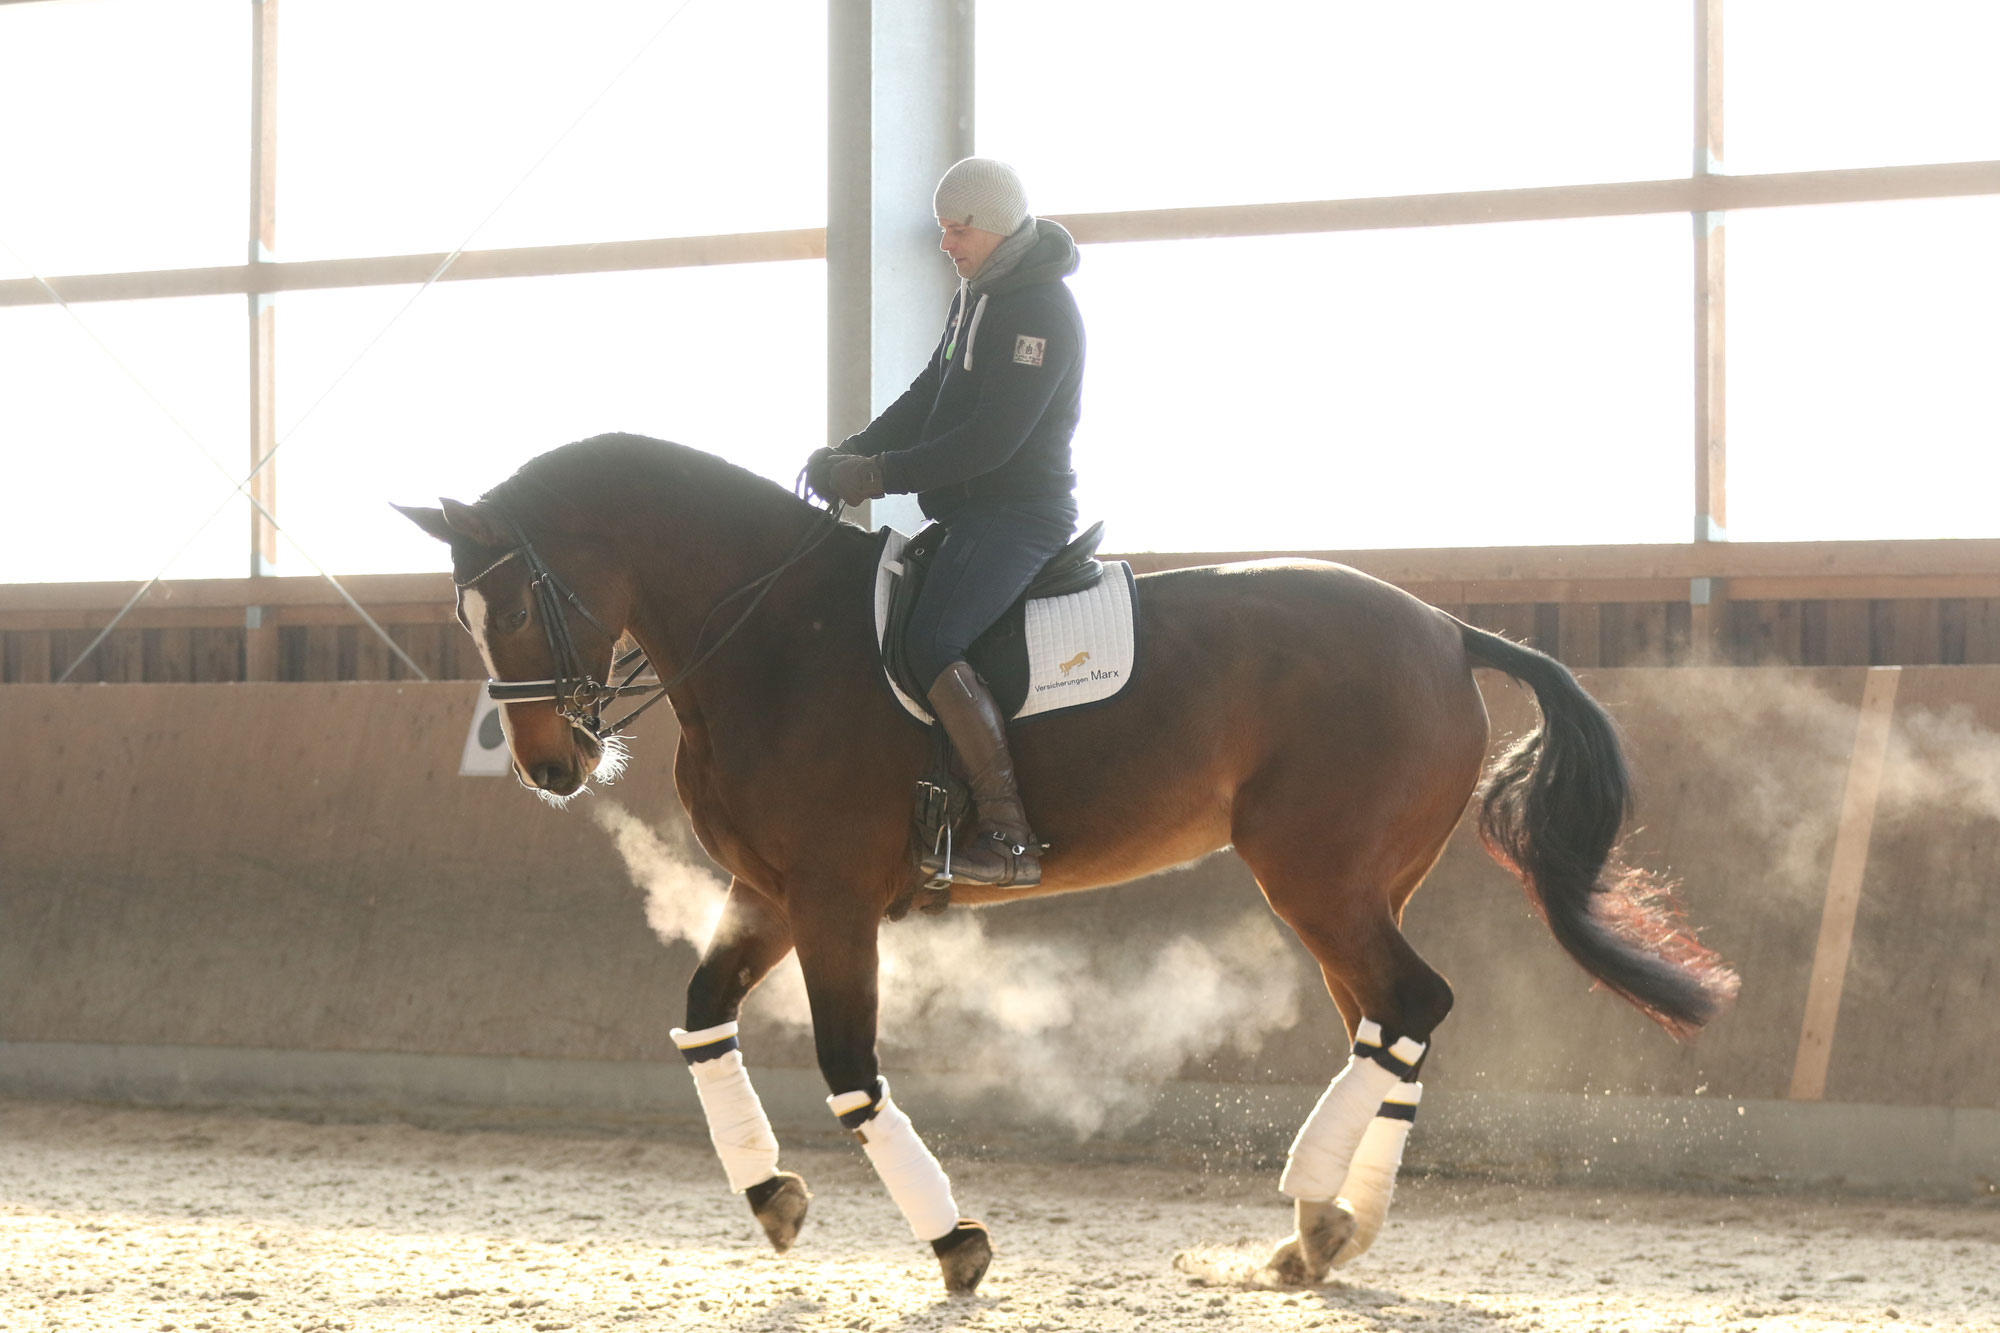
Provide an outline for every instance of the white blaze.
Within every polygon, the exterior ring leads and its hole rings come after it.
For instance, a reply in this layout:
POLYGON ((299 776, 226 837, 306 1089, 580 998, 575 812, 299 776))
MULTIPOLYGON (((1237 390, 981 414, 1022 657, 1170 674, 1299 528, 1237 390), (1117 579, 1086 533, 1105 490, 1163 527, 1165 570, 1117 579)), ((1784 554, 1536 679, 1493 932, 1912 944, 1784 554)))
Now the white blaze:
POLYGON ((474 588, 464 588, 460 592, 461 606, 468 629, 486 668, 489 679, 497 679, 497 673, 486 636, 486 604, 483 595, 474 588))

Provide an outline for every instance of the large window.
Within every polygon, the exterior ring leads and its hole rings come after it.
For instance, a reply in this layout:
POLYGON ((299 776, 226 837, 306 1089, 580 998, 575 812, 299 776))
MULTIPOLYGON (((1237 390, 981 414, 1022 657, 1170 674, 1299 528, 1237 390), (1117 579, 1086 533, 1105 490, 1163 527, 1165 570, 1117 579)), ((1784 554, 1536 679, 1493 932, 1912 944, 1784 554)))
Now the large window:
POLYGON ((2000 400, 1994 390, 2000 359, 2000 260, 2000 198, 1752 211, 1731 220, 1729 435, 1732 533, 1747 541, 2000 536, 2000 400))
MULTIPOLYGON (((825 274, 820 262, 449 283, 435 288, 390 328, 382 343, 290 438, 278 459, 287 526, 310 551, 341 552, 342 571, 375 572, 449 567, 445 550, 389 508, 389 502, 434 504, 440 494, 471 501, 539 452, 609 430, 648 434, 704 448, 790 487, 806 453, 823 441, 825 414, 825 274)), ((283 305, 289 347, 280 382, 280 400, 301 412, 410 298, 408 288, 294 294, 283 305)))
POLYGON ((1091 247, 1074 283, 1091 338, 1084 415, 1076 446, 1084 509, 1107 520, 1109 544, 1120 549, 1266 550, 1538 543, 1684 540, 1689 509, 1689 227, 1674 216, 1091 247))
POLYGON ((1995 78, 1995 56, 2000 50, 2000 6, 1981 0, 1900 0, 1892 6, 1865 0, 1751 0, 1727 6, 1728 124, 1726 154, 1731 171, 1788 171, 1914 163, 2000 159, 2000 78, 1995 78))
POLYGON ((100 303, 77 308, 87 327, 54 305, 0 310, 0 456, 5 458, 8 513, 0 547, 0 581, 143 579, 163 569, 173 577, 238 576, 247 573, 247 502, 232 499, 235 479, 247 470, 247 345, 241 296, 100 303))
POLYGON ((1032 204, 1041 212, 1069 212, 1394 195, 1685 175, 1692 34, 1686 4, 1551 0, 1501 5, 1475 0, 1403 5, 1247 0, 1221 7, 1198 0, 1168 0, 1138 8, 1112 0, 1012 0, 978 7, 977 125, 980 150, 1029 168, 1032 204))
MULTIPOLYGON (((1722 7, 1726 124, 1715 174, 1767 174, 1724 221, 1720 248, 1696 225, 1712 183, 1694 174, 1703 37, 1692 0, 1360 3, 1000 0, 976 6, 975 144, 1022 167, 1036 211, 1095 225, 1074 283, 1091 335, 1079 460, 1085 507, 1120 549, 1221 550, 1688 540, 1700 440, 1725 440, 1727 533, 1735 540, 1996 535, 2000 413, 1992 395, 2000 192, 1953 200, 2000 156, 2000 6, 1943 1, 1739 0, 1722 7), (1856 203, 1773 208, 1776 174, 1835 170, 1856 203), (1696 390, 1698 352, 1711 332, 1726 359, 1718 412, 1696 390), (1700 324, 1705 292, 1726 318, 1700 324)), ((528 0, 283 0, 276 5, 275 250, 318 285, 272 298, 273 357, 252 349, 250 293, 275 270, 249 267, 256 7, 247 0, 38 0, 0 6, 0 327, 0 442, 20 494, 92 499, 30 506, 0 545, 0 580, 231 576, 249 570, 250 512, 222 475, 248 470, 252 383, 273 376, 278 519, 331 572, 439 568, 444 553, 395 517, 386 502, 478 494, 539 450, 602 430, 637 430, 712 449, 785 484, 826 431, 827 0, 613 0, 558 9, 528 0), (416 285, 435 256, 463 245, 507 275, 416 285), (639 269, 577 276, 534 247, 611 244, 593 252, 639 269), (101 283, 67 312, 45 304, 29 274, 101 283), (734 237, 699 254, 679 238, 734 237)), ((280 541, 282 572, 311 568, 280 541)))
POLYGON ((284 0, 281 31, 280 252, 286 259, 450 251, 506 199, 476 236, 479 248, 813 227, 825 219, 826 5, 797 0, 749 5, 696 0, 606 0, 554 10, 539 0, 487 0, 479 5, 401 0, 284 0), (630 60, 633 64, 601 103, 590 103, 630 60), (549 158, 524 184, 521 177, 546 152, 549 158))
POLYGON ((0 276, 126 271, 242 262, 245 252, 250 71, 247 6, 204 0, 119 0, 115 3, 29 3, 0 6, 0 242, 0 276))
MULTIPOLYGON (((322 260, 818 228, 826 216, 826 4, 822 1, 615 0, 557 11, 527 0, 284 0, 276 6, 276 260, 322 260)), ((710 449, 789 485, 803 456, 825 438, 825 264, 811 259, 595 274, 392 286, 351 263, 330 272, 326 288, 273 296, 277 514, 288 535, 331 573, 443 568, 446 553, 389 510, 388 502, 478 495, 536 452, 606 429, 653 433, 710 449)), ((254 6, 241 0, 48 0, 0 6, 0 149, 0 279, 145 271, 170 286, 182 268, 242 266, 249 254, 254 6)), ((0 581, 231 577, 250 572, 249 501, 231 496, 251 457, 249 302, 243 295, 0 307, 0 432, 16 494, 45 497, 14 518, 0 553, 0 581)), ((313 567, 281 538, 276 569, 306 575, 313 567)))
MULTIPOLYGON (((1695 531, 1694 467, 1703 430, 1727 443, 1718 506, 1734 539, 2000 536, 2000 512, 1983 502, 2000 449, 2000 408, 1993 400, 1996 198, 1737 210, 1722 215, 1717 276, 1703 279, 1693 213, 1247 239, 1088 246, 1076 281, 1092 337, 1080 455, 1086 508, 1109 519, 1113 546, 1186 550, 1684 541, 1695 531), (1695 395, 1696 295, 1705 282, 1723 312, 1724 393, 1705 425, 1695 395)), ((978 145, 1022 167, 1037 212, 1065 214, 1688 179, 1697 159, 1697 7, 1688 3, 1605 4, 1582 0, 1375 6, 1251 0, 1223 11, 1177 0, 1134 15, 1111 2, 1026 0, 979 9, 978 145)), ((1722 7, 1723 115, 1716 172, 1771 173, 2000 159, 2000 7, 1930 0, 1889 8, 1850 0, 1747 0, 1722 7)))

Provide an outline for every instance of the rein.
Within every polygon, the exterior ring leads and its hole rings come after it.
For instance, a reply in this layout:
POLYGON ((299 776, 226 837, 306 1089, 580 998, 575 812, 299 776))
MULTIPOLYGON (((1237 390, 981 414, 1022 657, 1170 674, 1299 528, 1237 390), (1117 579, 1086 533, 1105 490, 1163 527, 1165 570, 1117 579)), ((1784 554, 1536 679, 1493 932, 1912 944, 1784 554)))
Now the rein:
POLYGON ((783 573, 811 553, 839 527, 838 507, 826 513, 828 523, 807 529, 786 559, 773 569, 726 594, 708 611, 693 640, 698 650, 715 615, 734 600, 755 590, 755 595, 725 632, 667 681, 632 683, 650 665, 643 649, 635 648, 613 662, 610 675, 636 662, 624 679, 613 685, 600 682, 584 668, 569 629, 564 603, 575 609, 593 628, 615 643, 617 637, 547 565, 516 521, 489 503, 513 531, 519 543, 467 580, 453 580, 457 589, 468 589, 517 556, 528 568, 531 588, 553 662, 554 678, 534 681, 508 682, 488 679, 486 695, 497 703, 553 701, 563 719, 601 741, 621 734, 630 723, 701 667, 742 627, 783 573), (602 716, 605 705, 620 697, 641 694, 653 696, 607 727, 602 716))

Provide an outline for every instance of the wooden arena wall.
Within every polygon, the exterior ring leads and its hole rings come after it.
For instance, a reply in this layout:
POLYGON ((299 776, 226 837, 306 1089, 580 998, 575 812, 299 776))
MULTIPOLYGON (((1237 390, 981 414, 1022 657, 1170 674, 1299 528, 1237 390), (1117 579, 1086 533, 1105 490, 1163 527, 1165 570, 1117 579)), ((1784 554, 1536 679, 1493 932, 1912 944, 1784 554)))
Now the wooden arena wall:
MULTIPOLYGON (((689 849, 671 790, 672 717, 650 713, 624 783, 558 811, 502 779, 457 775, 478 688, 470 683, 14 685, 0 690, 0 729, 11 761, 0 778, 0 1049, 65 1043, 131 1051, 162 1047, 646 1062, 668 1069, 692 950, 661 945, 648 928, 644 896, 592 812, 614 803, 638 816, 662 848, 689 849)), ((1634 859, 1672 874, 1703 937, 1743 972, 1742 1001, 1694 1045, 1677 1047, 1621 1002, 1592 990, 1465 829, 1410 908, 1407 934, 1455 985, 1459 1006, 1438 1039, 1428 1079, 1459 1092, 1539 1092, 2000 1108, 2000 1066, 1989 1059, 2000 986, 1992 951, 2000 933, 2000 668, 1605 669, 1584 676, 1624 726, 1642 785, 1634 859)), ((989 913, 995 941, 1064 940, 1105 958, 1168 958, 1178 937, 1211 942, 1267 912, 1241 863, 1227 855, 1131 885, 989 913)), ((1338 1022, 1300 948, 1285 938, 1258 968, 1293 980, 1296 1016, 1168 1074, 1220 1084, 1320 1086, 1341 1059, 1338 1022)), ((745 1040, 760 1068, 810 1068, 806 1034, 760 1014, 753 1000, 745 1040)), ((1532 710, 1512 683, 1482 672, 1498 741, 1532 724, 1532 710)), ((884 1047, 892 1069, 950 1069, 951 1045, 914 1046, 888 1031, 884 1047)), ((887 929, 921 938, 939 923, 915 918, 887 929)), ((1000 983, 971 967, 963 986, 1000 983)))
MULTIPOLYGON (((1841 666, 2000 663, 2000 540, 1485 548, 1297 553, 1349 563, 1480 625, 1531 643, 1576 668, 1694 664, 1841 666)), ((139 584, 0 585, 0 682, 96 681, 159 682, 392 680, 417 678, 325 583, 313 577, 169 582, 154 587, 87 658, 83 653, 139 589, 139 584)), ((468 679, 480 671, 470 643, 451 623, 449 580, 433 575, 352 576, 344 584, 429 679, 468 679)), ((1142 572, 1267 554, 1139 554, 1127 557, 1142 572)))

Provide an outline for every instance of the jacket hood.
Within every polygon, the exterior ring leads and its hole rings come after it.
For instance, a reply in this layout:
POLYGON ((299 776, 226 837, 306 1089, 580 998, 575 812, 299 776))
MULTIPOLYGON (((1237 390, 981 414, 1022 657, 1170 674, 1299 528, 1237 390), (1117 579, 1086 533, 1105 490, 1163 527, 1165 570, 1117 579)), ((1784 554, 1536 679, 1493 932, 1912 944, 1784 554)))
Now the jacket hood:
POLYGON ((1077 245, 1064 227, 1048 218, 1035 219, 1036 238, 1034 245, 1014 270, 996 281, 989 290, 990 294, 998 296, 1030 286, 1060 280, 1073 274, 1079 267, 1080 257, 1077 245))

